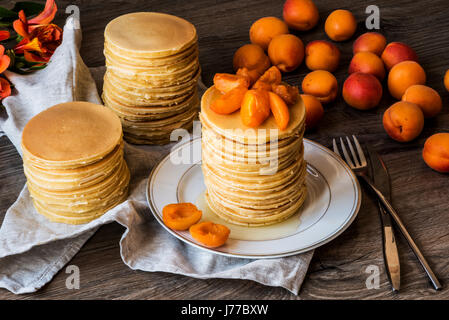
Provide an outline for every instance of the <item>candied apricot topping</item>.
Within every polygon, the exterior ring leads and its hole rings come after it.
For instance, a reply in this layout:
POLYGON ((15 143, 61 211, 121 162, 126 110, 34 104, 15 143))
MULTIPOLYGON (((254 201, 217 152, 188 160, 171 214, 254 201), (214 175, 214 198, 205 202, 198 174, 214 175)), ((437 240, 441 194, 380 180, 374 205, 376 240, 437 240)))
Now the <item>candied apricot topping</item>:
POLYGON ((273 92, 280 96, 287 104, 287 105, 291 105, 295 104, 298 99, 299 95, 299 91, 298 87, 293 86, 285 84, 274 84, 276 85, 272 85, 272 92, 273 92))
POLYGON ((242 76, 249 80, 251 86, 259 79, 261 75, 258 70, 253 69, 251 70, 245 67, 241 68, 239 68, 236 73, 237 75, 242 76))
POLYGON ((230 114, 240 109, 243 99, 248 89, 244 87, 239 86, 231 90, 223 95, 219 98, 214 101, 210 106, 213 111, 219 114, 224 114, 222 115, 230 114))
POLYGON ((224 73, 216 73, 213 80, 216 89, 217 89, 222 93, 226 93, 237 87, 243 87, 248 88, 250 84, 250 80, 247 78, 243 76, 224 73))
POLYGON ((171 204, 165 206, 162 211, 163 219, 164 224, 171 229, 176 230, 186 230, 196 223, 200 220, 202 215, 202 211, 198 210, 196 206, 191 203, 177 203, 171 204))
POLYGON ((203 222, 196 224, 192 225, 189 230, 193 238, 205 246, 213 248, 218 247, 222 245, 226 242, 228 238, 230 233, 230 229, 223 225, 212 223, 214 222, 203 222))
POLYGON ((278 95, 272 92, 268 92, 269 96, 270 105, 271 111, 272 112, 275 119, 276 124, 278 125, 279 129, 284 130, 287 128, 289 121, 290 117, 289 110, 286 104, 282 98, 278 95))
POLYGON ((262 90, 257 90, 251 89, 246 92, 242 101, 240 113, 243 124, 250 127, 257 127, 263 123, 270 115, 270 104, 269 100, 268 91, 262 90))

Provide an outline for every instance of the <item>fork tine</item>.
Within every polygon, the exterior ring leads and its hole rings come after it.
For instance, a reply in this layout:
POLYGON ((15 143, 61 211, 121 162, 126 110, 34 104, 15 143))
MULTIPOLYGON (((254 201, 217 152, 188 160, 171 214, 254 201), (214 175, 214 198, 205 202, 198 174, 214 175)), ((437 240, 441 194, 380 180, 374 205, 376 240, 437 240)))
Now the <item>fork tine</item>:
POLYGON ((333 150, 337 155, 341 157, 341 155, 338 149, 337 144, 335 138, 333 138, 333 150))
POLYGON ((361 163, 361 166, 366 166, 367 164, 366 158, 364 154, 363 150, 358 140, 355 135, 352 135, 353 138, 356 146, 361 163))
POLYGON ((351 168, 355 168, 355 167, 349 155, 345 146, 342 138, 340 136, 340 141, 342 150, 347 163, 351 168))
POLYGON ((355 153, 354 149, 350 140, 347 135, 346 138, 346 139, 348 143, 349 148, 353 158, 354 162, 356 166, 356 167, 360 167, 360 163, 355 153))

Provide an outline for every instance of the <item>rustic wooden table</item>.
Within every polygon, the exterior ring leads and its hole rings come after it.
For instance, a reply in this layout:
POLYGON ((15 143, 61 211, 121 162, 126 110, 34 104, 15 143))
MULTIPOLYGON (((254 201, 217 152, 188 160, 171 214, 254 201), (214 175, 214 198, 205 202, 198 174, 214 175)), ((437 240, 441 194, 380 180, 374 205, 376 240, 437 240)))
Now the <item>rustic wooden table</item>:
MULTIPOLYGON (((399 294, 392 294, 384 269, 381 242, 381 232, 376 203, 364 190, 361 209, 355 222, 337 239, 316 250, 308 274, 298 297, 281 288, 266 287, 251 281, 214 279, 201 280, 170 274, 133 271, 124 265, 119 256, 119 241, 124 229, 117 224, 105 225, 93 236, 70 263, 79 266, 81 273, 81 290, 68 290, 65 285, 66 275, 63 270, 38 293, 16 296, 0 288, 0 299, 222 299, 314 299, 318 298, 381 299, 449 299, 449 288, 435 293, 418 263, 404 241, 398 236, 402 275, 402 288, 399 294), (381 272, 379 289, 367 289, 365 282, 369 275, 365 269, 371 265, 379 266, 381 272)), ((449 95, 443 87, 443 74, 449 67, 449 5, 446 0, 400 1, 376 0, 368 3, 379 5, 381 15, 381 32, 391 41, 401 41, 409 44, 417 51, 421 63, 427 72, 428 84, 442 95, 444 105, 443 112, 436 119, 426 120, 425 128, 417 140, 409 143, 396 143, 385 134, 381 121, 383 111, 395 101, 386 92, 379 108, 371 111, 361 112, 346 106, 341 97, 326 107, 325 116, 317 130, 307 133, 306 137, 329 147, 332 137, 357 134, 364 143, 373 145, 381 154, 391 174, 393 202, 407 226, 443 283, 449 282, 449 202, 447 197, 449 178, 428 168, 422 160, 421 153, 425 139, 435 132, 449 131, 449 95)), ((139 11, 160 11, 184 17, 195 25, 199 33, 200 56, 204 82, 210 86, 214 72, 232 72, 232 55, 239 46, 249 42, 248 31, 252 22, 263 16, 281 16, 283 1, 262 0, 252 1, 174 1, 124 0, 108 1, 58 0, 59 11, 57 19, 58 24, 63 25, 66 5, 73 4, 80 6, 83 38, 81 53, 88 67, 104 66, 103 47, 103 31, 106 24, 113 18, 125 13, 139 11)), ((0 145, 0 223, 8 206, 14 202, 25 182, 19 155, 6 137, 1 137, 0 145)), ((357 35, 366 31, 364 22, 367 2, 347 0, 315 0, 320 13, 320 23, 313 31, 298 34, 306 43, 314 39, 326 39, 324 32, 324 20, 331 11, 338 8, 349 8, 359 21, 357 35)), ((337 44, 342 52, 342 60, 336 73, 340 87, 346 77, 353 40, 337 44)), ((304 65, 286 77, 288 82, 299 85, 307 70, 304 65)), ((12 1, 2 0, 0 4, 7 5, 12 1)))

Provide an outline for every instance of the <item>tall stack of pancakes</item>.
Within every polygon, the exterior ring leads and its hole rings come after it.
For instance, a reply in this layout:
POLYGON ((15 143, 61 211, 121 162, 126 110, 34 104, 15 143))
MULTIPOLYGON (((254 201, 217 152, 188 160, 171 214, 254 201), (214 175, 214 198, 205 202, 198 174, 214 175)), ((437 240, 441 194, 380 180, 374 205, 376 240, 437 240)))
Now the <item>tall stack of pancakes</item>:
POLYGON ((54 106, 40 113, 31 119, 25 127, 22 136, 23 165, 25 174, 27 178, 27 185, 37 211, 52 221, 73 224, 79 224, 86 223, 100 216, 113 207, 126 199, 130 174, 126 163, 123 157, 123 136, 120 120, 113 112, 106 107, 86 102, 70 102, 54 106))
POLYGON ((112 109, 121 119, 126 140, 132 143, 141 144, 162 144, 170 142, 170 133, 177 128, 191 129, 194 118, 198 112, 198 106, 197 83, 200 72, 196 29, 192 24, 181 18, 166 14, 150 12, 141 12, 123 15, 113 20, 106 26, 104 50, 107 69, 104 79, 103 98, 105 105, 112 109))
POLYGON ((202 169, 207 189, 206 198, 209 206, 217 215, 231 223, 249 226, 260 226, 273 224, 284 220, 296 213, 303 203, 306 196, 306 164, 303 157, 303 136, 305 124, 305 109, 301 99, 294 105, 290 107, 290 121, 288 127, 284 130, 279 130, 272 115, 258 128, 253 129, 243 125, 239 111, 229 115, 220 115, 209 109, 212 102, 220 96, 219 91, 211 86, 202 97, 200 118, 202 125, 202 169))

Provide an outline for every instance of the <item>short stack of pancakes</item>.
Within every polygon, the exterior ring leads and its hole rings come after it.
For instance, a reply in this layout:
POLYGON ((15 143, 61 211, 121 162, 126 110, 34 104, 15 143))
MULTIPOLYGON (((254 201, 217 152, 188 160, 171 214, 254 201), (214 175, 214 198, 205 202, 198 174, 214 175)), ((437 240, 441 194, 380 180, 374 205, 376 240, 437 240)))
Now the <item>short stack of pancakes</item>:
POLYGON ((25 127, 22 136, 22 145, 24 171, 27 178, 27 185, 37 211, 52 221, 73 224, 79 224, 86 223, 97 218, 113 207, 125 200, 127 196, 130 174, 123 156, 123 136, 120 120, 111 110, 103 106, 85 102, 69 102, 56 105, 40 113, 31 119, 25 127))
POLYGON ((150 12, 141 12, 123 15, 113 20, 106 26, 104 50, 107 70, 104 79, 104 84, 102 97, 105 105, 112 109, 120 118, 122 122, 125 139, 131 143, 140 144, 164 144, 170 142, 170 133, 174 130, 180 128, 190 129, 197 114, 199 101, 197 91, 197 83, 200 73, 200 67, 198 57, 197 35, 195 27, 189 22, 181 18, 166 14, 150 12))
POLYGON ((298 99, 297 103, 290 107, 290 121, 288 127, 284 130, 279 130, 272 115, 258 128, 250 128, 243 125, 239 111, 229 115, 220 115, 210 109, 211 103, 221 95, 217 89, 210 87, 202 97, 200 118, 202 125, 202 169, 207 189, 206 198, 209 207, 219 216, 229 222, 240 225, 251 226, 259 226, 268 225, 280 222, 288 218, 297 212, 305 200, 306 194, 305 178, 306 174, 306 163, 303 157, 303 138, 305 123, 305 109, 302 99, 298 99))

